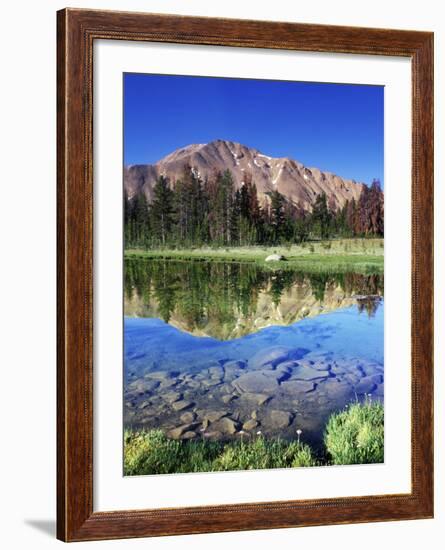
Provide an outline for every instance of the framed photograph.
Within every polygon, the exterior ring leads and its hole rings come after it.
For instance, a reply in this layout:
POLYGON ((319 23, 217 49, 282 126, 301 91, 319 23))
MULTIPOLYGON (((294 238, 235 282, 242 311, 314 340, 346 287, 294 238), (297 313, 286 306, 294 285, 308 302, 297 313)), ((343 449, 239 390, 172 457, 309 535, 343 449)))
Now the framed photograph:
POLYGON ((58 536, 63 541, 89 540, 425 518, 433 517, 433 33, 423 32, 69 9, 58 12, 58 536))

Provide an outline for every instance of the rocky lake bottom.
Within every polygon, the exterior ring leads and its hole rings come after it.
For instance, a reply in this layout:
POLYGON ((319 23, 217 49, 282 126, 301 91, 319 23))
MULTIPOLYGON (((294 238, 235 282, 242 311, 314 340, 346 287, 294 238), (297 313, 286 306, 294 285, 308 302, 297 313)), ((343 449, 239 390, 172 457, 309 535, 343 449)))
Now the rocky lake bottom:
POLYGON ((205 439, 223 441, 254 438, 260 434, 269 438, 300 439, 316 448, 321 447, 324 428, 331 413, 341 410, 351 402, 367 399, 383 401, 384 392, 383 337, 383 299, 379 299, 371 317, 355 305, 301 320, 287 326, 270 326, 239 338, 224 340, 187 333, 160 319, 125 317, 124 426, 136 429, 162 429, 169 438, 185 440, 205 439))

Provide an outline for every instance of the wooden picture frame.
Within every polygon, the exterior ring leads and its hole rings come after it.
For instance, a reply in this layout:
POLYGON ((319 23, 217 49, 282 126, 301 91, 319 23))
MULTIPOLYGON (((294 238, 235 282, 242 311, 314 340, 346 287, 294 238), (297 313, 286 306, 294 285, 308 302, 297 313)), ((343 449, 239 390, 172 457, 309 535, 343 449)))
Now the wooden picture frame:
POLYGON ((424 32, 327 26, 319 25, 69 9, 57 13, 58 44, 57 62, 58 224, 58 400, 57 537, 65 541, 74 541, 292 527, 301 526, 429 518, 433 517, 433 33, 424 32), (110 512, 93 512, 93 174, 92 150, 93 112, 93 42, 99 39, 227 46, 406 57, 412 61, 412 359, 411 493, 402 494, 275 502, 267 502, 267 494, 262 503, 110 512))

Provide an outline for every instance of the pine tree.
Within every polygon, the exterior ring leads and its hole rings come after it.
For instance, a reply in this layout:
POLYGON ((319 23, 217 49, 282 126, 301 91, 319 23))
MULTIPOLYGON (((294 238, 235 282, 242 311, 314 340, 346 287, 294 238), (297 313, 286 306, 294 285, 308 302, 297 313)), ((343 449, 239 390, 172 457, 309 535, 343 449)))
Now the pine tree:
POLYGON ((274 243, 280 242, 282 236, 283 236, 285 220, 285 211, 284 213, 285 201, 284 196, 280 193, 275 190, 271 192, 270 197, 271 204, 270 207, 270 223, 272 235, 272 239, 274 243))
POLYGON ((315 231, 319 235, 321 239, 329 238, 330 234, 330 227, 331 215, 328 208, 327 203, 327 198, 324 192, 317 196, 313 207, 312 218, 315 231))
POLYGON ((263 233, 263 217, 258 198, 257 189, 256 185, 251 182, 246 182, 249 190, 249 205, 248 205, 250 224, 251 222, 251 234, 250 243, 257 243, 261 242, 262 237, 263 233))
POLYGON ((309 236, 309 227, 310 217, 306 217, 303 215, 299 215, 296 219, 294 223, 294 229, 293 240, 298 244, 305 242, 309 236))
POLYGON ((368 235, 371 231, 370 221, 369 208, 370 191, 367 185, 364 185, 358 201, 357 209, 356 232, 361 235, 368 235))
POLYGON ((336 230, 337 234, 344 237, 350 235, 350 230, 347 223, 347 215, 349 203, 347 199, 343 207, 338 209, 335 216, 335 222, 336 230))
POLYGON ((243 222, 244 220, 242 213, 242 194, 240 189, 235 192, 232 208, 231 215, 231 226, 230 230, 232 237, 232 241, 237 244, 240 245, 244 244, 244 226, 243 222))
POLYGON ((173 201, 175 213, 176 230, 177 230, 176 240, 182 245, 193 244, 201 244, 203 239, 205 239, 205 230, 203 234, 203 228, 206 216, 207 204, 204 195, 204 191, 202 183, 196 171, 189 165, 185 165, 181 179, 175 182, 173 189, 173 201))
POLYGON ((132 204, 129 199, 128 194, 126 189, 124 187, 123 198, 123 210, 124 232, 124 247, 127 248, 133 245, 133 241, 130 228, 131 228, 132 208, 132 204))
POLYGON ((151 208, 151 215, 153 235, 158 242, 164 246, 165 246, 170 236, 174 221, 173 198, 173 193, 168 184, 168 180, 164 176, 160 176, 157 181, 153 189, 153 200, 151 208))
POLYGON ((131 215, 132 219, 131 222, 132 242, 138 246, 147 246, 150 233, 149 212, 149 207, 146 196, 142 191, 132 199, 131 215))
POLYGON ((214 198, 212 202, 211 215, 211 227, 212 239, 221 244, 230 244, 232 241, 232 233, 231 229, 233 221, 232 211, 234 202, 233 183, 231 172, 227 170, 223 174, 217 173, 213 190, 214 198))
POLYGON ((346 216, 346 220, 347 226, 352 237, 357 234, 357 207, 356 202, 353 197, 347 204, 346 216))
POLYGON ((370 229, 373 234, 383 236, 384 232, 384 202, 383 193, 381 189, 380 181, 374 178, 369 193, 369 203, 368 212, 370 223, 370 229))

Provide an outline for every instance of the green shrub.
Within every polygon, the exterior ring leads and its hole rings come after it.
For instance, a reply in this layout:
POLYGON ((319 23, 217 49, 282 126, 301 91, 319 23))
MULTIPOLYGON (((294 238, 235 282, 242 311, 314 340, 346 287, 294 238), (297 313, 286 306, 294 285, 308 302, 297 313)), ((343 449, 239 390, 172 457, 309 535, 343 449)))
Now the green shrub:
POLYGON ((245 443, 230 443, 226 445, 214 463, 213 471, 230 470, 238 470, 261 469, 280 468, 304 466, 315 466, 317 463, 310 448, 306 445, 294 441, 288 442, 279 439, 275 440, 269 440, 263 437, 260 437, 245 443))
POLYGON ((161 430, 139 431, 126 430, 124 438, 124 475, 140 475, 238 470, 316 466, 317 462, 308 446, 296 441, 288 442, 279 439, 271 441, 261 436, 246 442, 242 440, 224 443, 205 440, 189 441, 181 441, 168 439, 161 430))
POLYGON ((356 402, 343 411, 332 415, 329 419, 325 431, 324 440, 327 452, 333 463, 339 465, 350 464, 379 463, 384 461, 384 409, 381 403, 368 401, 362 404, 356 402))
POLYGON ((220 444, 206 441, 188 442, 168 439, 161 430, 134 432, 127 430, 124 437, 124 475, 138 475, 161 474, 206 471, 212 471, 212 462, 218 454, 220 444))

